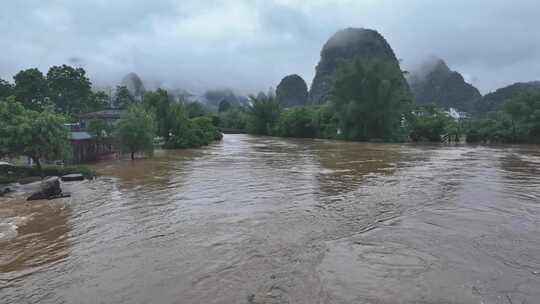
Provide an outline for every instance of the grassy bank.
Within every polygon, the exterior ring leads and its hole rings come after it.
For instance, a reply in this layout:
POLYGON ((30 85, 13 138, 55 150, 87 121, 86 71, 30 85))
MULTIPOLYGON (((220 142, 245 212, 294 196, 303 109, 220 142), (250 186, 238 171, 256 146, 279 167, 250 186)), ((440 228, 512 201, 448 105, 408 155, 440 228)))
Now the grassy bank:
MULTIPOLYGON (((15 182, 29 182, 37 180, 41 177, 41 174, 37 168, 24 166, 0 166, 0 184, 7 184, 15 182)), ((88 167, 82 166, 43 166, 43 172, 44 176, 59 176, 78 173, 83 175, 87 179, 91 179, 95 177, 96 173, 88 167)))

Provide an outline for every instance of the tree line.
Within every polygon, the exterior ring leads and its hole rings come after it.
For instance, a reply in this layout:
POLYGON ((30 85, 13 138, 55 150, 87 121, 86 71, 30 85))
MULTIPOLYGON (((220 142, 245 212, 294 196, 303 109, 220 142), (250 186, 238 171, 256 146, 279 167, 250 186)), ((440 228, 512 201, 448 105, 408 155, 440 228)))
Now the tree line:
POLYGON ((256 97, 251 97, 248 105, 243 107, 228 107, 218 115, 220 126, 225 128, 246 129, 248 133, 255 134, 286 137, 321 138, 360 141, 402 142, 406 141, 423 142, 460 141, 464 136, 468 142, 501 143, 540 143, 540 91, 525 91, 510 98, 497 110, 486 115, 469 116, 462 113, 459 117, 453 116, 449 112, 433 104, 421 105, 416 104, 408 85, 400 76, 402 72, 398 65, 378 60, 366 60, 356 58, 349 61, 341 61, 331 81, 332 87, 328 101, 320 105, 303 105, 287 107, 290 101, 284 102, 279 94, 260 94, 256 97))
POLYGON ((339 139, 359 141, 404 141, 407 135, 404 129, 404 125, 413 108, 413 99, 406 83, 403 79, 399 66, 379 60, 365 61, 358 58, 353 60, 341 62, 334 77, 330 100, 322 105, 304 105, 289 107, 285 107, 279 95, 267 94, 260 94, 256 97, 250 97, 250 103, 244 108, 234 108, 219 114, 221 126, 229 128, 245 128, 248 133, 273 136, 339 139))
POLYGON ((116 125, 110 125, 101 120, 91 121, 87 130, 98 140, 113 139, 124 153, 129 153, 133 159, 136 152, 144 152, 148 155, 152 154, 156 139, 163 142, 164 147, 169 149, 201 147, 221 138, 221 134, 217 128, 217 120, 199 104, 193 104, 171 97, 166 90, 146 91, 138 98, 132 95, 126 87, 118 86, 113 97, 102 91, 94 92, 84 69, 63 65, 51 67, 46 75, 34 68, 19 72, 13 78, 13 83, 0 79, 0 157, 9 157, 26 156, 32 159, 40 171, 43 160, 69 160, 71 155, 69 124, 77 122, 77 114, 102 110, 109 108, 123 109, 126 113, 116 125))
POLYGON ((24 155, 33 159, 39 167, 42 160, 67 159, 69 154, 69 133, 65 124, 76 122, 76 114, 108 108, 125 109, 126 114, 117 125, 112 126, 98 120, 90 122, 87 130, 98 139, 113 138, 125 153, 130 153, 133 159, 136 152, 152 153, 156 137, 166 149, 201 147, 221 138, 218 128, 246 129, 250 134, 291 137, 318 138, 384 142, 457 140, 465 134, 468 142, 513 143, 540 143, 540 91, 523 92, 512 97, 496 110, 480 117, 467 117, 456 119, 447 112, 433 105, 417 106, 407 84, 403 79, 399 65, 379 60, 354 59, 340 63, 331 81, 332 87, 328 101, 320 105, 303 105, 288 107, 290 100, 285 103, 282 97, 273 93, 251 96, 245 105, 232 104, 224 98, 218 106, 218 113, 212 113, 202 104, 197 102, 189 103, 170 95, 166 90, 142 91, 134 97, 125 86, 118 86, 113 97, 102 91, 94 92, 84 69, 64 65, 51 67, 46 75, 35 69, 28 69, 15 74, 13 84, 0 78, 0 157, 24 155))

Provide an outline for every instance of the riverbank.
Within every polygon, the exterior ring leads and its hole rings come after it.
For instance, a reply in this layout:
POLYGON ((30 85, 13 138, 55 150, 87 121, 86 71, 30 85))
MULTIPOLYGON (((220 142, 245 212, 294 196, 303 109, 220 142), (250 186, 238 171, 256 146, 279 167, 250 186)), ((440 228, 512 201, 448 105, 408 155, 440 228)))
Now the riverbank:
POLYGON ((43 176, 55 176, 59 177, 70 174, 82 174, 85 179, 92 179, 96 177, 96 172, 85 166, 78 165, 76 166, 44 166, 41 173, 36 167, 10 165, 0 165, 0 185, 5 185, 13 183, 19 183, 24 184, 34 182, 40 180, 43 172, 43 176))

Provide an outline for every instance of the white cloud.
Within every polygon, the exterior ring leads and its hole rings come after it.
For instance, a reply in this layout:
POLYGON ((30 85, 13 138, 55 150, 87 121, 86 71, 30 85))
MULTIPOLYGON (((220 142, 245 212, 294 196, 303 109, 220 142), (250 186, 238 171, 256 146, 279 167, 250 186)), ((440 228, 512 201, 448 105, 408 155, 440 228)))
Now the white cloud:
POLYGON ((137 71, 145 80, 199 90, 214 86, 229 86, 252 92, 274 86, 285 74, 298 73, 309 83, 312 79, 322 45, 336 30, 346 27, 367 27, 379 30, 387 39, 407 67, 431 55, 436 55, 445 59, 451 68, 467 72, 467 77, 484 92, 517 81, 540 79, 540 20, 536 17, 540 4, 535 0, 523 0, 513 3, 504 0, 408 1, 372 0, 207 0, 158 0, 154 1, 134 0, 53 0, 49 1, 30 0, 4 2, 0 15, 0 44, 2 48, 0 59, 0 77, 8 79, 21 68, 38 67, 44 72, 52 65, 66 63, 73 57, 81 58, 93 81, 101 84, 118 82, 126 72, 137 71))

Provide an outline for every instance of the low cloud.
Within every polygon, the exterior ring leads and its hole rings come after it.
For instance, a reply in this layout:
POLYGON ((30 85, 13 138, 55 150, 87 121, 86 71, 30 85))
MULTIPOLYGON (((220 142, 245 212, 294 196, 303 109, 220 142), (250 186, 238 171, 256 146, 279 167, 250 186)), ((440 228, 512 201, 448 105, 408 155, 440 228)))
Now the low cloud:
POLYGON ((505 0, 458 0, 450 2, 434 1, 315 0, 309 2, 297 0, 211 0, 207 1, 185 0, 130 1, 126 0, 106 1, 29 0, 4 2, 0 14, 0 24, 2 52, 0 59, 0 78, 9 79, 19 70, 36 66, 44 72, 51 66, 65 63, 85 67, 93 82, 100 86, 116 85, 128 72, 137 72, 148 84, 182 88, 197 92, 216 87, 230 87, 245 93, 252 93, 276 86, 280 79, 287 74, 298 73, 311 83, 323 43, 337 30, 347 27, 364 27, 376 29, 386 37, 406 69, 432 56, 443 58, 453 70, 460 71, 484 93, 515 81, 540 80, 540 21, 537 17, 540 3, 532 0, 522 0, 511 4, 505 0))

